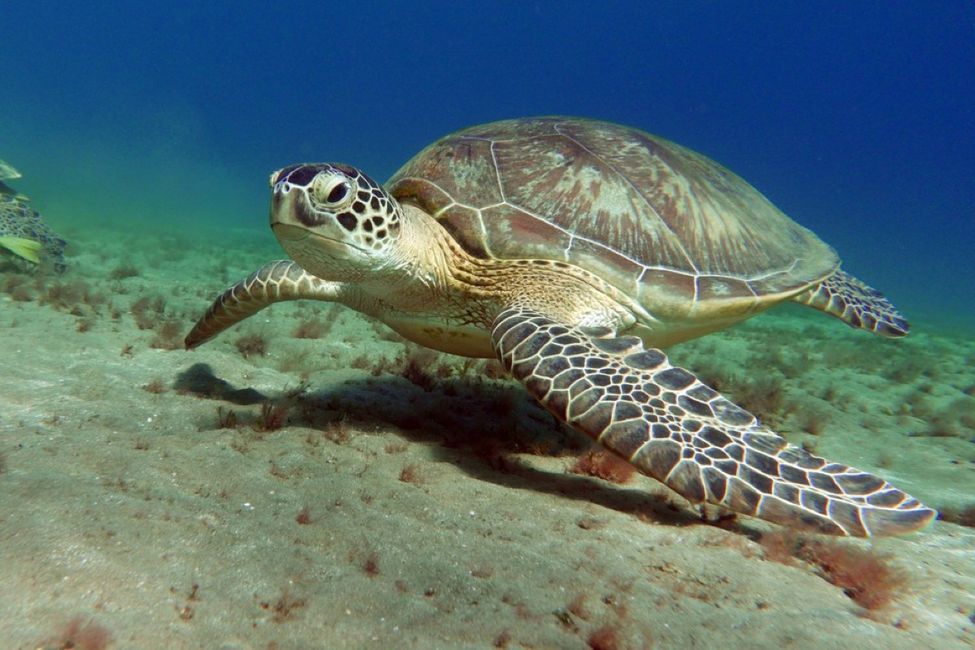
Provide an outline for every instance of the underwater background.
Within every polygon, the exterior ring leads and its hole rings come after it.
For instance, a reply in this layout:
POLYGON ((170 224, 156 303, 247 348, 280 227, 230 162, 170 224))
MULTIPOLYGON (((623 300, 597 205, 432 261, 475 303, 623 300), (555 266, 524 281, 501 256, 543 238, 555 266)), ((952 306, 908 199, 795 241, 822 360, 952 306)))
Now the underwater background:
POLYGON ((0 253, 0 649, 82 649, 553 648, 795 648, 962 649, 975 647, 975 28, 975 2, 934 2, 188 2, 5 2, 0 5, 0 157, 24 175, 7 181, 67 243, 64 272, 0 253), (276 304, 189 352, 183 337, 220 292, 283 252, 268 227, 268 173, 297 161, 343 161, 382 181, 425 145, 455 129, 508 117, 573 114, 637 126, 701 152, 736 172, 840 252, 846 270, 885 293, 913 324, 901 341, 872 336, 799 305, 782 305, 732 328, 667 349, 669 358, 750 411, 794 446, 887 479, 941 513, 928 528, 906 536, 866 540, 807 535, 749 517, 701 510, 553 418, 493 361, 465 359, 426 350, 346 307, 309 301, 276 304))
POLYGON ((839 250, 848 270, 887 293, 907 315, 968 328, 975 326, 975 180, 975 6, 970 2, 698 2, 664 3, 620 2, 293 2, 277 7, 262 2, 164 3, 4 2, 0 44, 0 154, 25 174, 18 186, 52 222, 112 218, 128 223, 266 227, 267 174, 291 162, 313 160, 347 161, 383 180, 423 146, 454 129, 497 119, 542 114, 582 115, 634 125, 705 153, 744 177, 793 218, 839 250))

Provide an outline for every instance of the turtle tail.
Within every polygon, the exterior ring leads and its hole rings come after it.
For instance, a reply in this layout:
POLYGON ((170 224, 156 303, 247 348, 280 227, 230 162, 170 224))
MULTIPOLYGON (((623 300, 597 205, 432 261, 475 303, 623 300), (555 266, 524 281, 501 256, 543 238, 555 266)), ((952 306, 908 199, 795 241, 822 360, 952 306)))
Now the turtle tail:
POLYGON ((852 327, 866 330, 888 338, 898 338, 907 335, 909 331, 909 323, 883 294, 841 270, 837 270, 835 273, 816 285, 795 296, 794 301, 810 306, 840 319, 852 327))

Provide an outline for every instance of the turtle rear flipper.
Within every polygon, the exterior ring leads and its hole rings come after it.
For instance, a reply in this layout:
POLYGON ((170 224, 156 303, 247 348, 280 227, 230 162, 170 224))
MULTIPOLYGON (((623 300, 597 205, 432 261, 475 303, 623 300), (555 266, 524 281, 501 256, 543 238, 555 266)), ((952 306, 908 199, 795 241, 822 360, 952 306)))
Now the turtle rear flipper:
POLYGON ((898 338, 906 335, 909 331, 909 324, 887 298, 883 294, 841 270, 837 270, 834 274, 817 285, 813 286, 794 297, 795 301, 813 307, 838 318, 852 327, 866 330, 890 338, 898 338))
POLYGON ((924 527, 936 512, 877 476, 811 455, 760 425, 756 418, 699 381, 688 371, 671 365, 662 351, 644 348, 636 337, 597 338, 576 327, 558 323, 528 306, 512 306, 501 312, 492 328, 492 342, 503 365, 550 411, 630 462, 642 472, 662 482, 692 502, 708 502, 780 524, 831 534, 860 536, 904 534, 924 527))

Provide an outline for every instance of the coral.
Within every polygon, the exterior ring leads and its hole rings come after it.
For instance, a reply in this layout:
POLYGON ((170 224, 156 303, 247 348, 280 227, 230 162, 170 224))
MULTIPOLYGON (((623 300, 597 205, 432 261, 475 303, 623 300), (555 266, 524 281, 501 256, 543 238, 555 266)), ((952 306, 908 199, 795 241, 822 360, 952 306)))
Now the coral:
POLYGON ((350 430, 347 419, 344 416, 328 423, 322 431, 322 436, 337 444, 342 444, 348 441, 350 434, 350 430))
POLYGON ((288 414, 291 404, 286 401, 275 404, 268 401, 262 403, 260 413, 254 423, 254 429, 260 432, 268 432, 280 429, 286 424, 288 414))
POLYGON ((621 647, 619 637, 616 629, 608 625, 605 625, 590 633, 586 641, 589 648, 593 650, 615 650, 621 647))
POLYGON ((378 576, 380 574, 379 563, 379 556, 377 552, 371 551, 367 556, 363 563, 362 567, 367 576, 372 577, 378 576))
POLYGON ((734 401, 760 419, 765 425, 775 428, 785 414, 785 399, 781 377, 774 375, 762 375, 753 379, 743 381, 733 389, 734 401))
POLYGON ((975 398, 965 396, 954 400, 946 407, 930 415, 928 419, 928 427, 924 435, 935 437, 960 437, 975 440, 975 398))
POLYGON ((64 311, 69 310, 81 302, 88 290, 87 286, 84 282, 76 281, 69 283, 56 281, 46 286, 46 290, 40 297, 40 303, 52 306, 56 309, 64 311))
POLYGON ((17 273, 11 273, 4 276, 2 287, 2 291, 10 296, 12 300, 20 302, 27 302, 33 300, 34 295, 28 285, 29 276, 17 273))
POLYGON ((133 317, 139 329, 153 329, 158 321, 161 319, 165 312, 165 299, 159 296, 152 297, 148 296, 143 296, 132 303, 129 310, 133 317))
POLYGON ((608 451, 601 449, 593 449, 577 459, 570 469, 572 473, 594 476, 612 482, 621 484, 627 482, 636 472, 635 468, 629 463, 608 451))
POLYGON ((499 361, 493 359, 483 360, 482 371, 483 376, 489 379, 502 379, 507 377, 507 373, 499 361))
POLYGON ((232 429, 237 427, 238 419, 236 412, 230 409, 224 410, 223 407, 217 407, 217 428, 228 428, 232 429))
POLYGON ((299 323, 294 330, 292 334, 293 338, 306 339, 315 339, 322 338, 327 332, 329 328, 320 321, 313 319, 308 319, 299 323))
POLYGON ((167 389, 167 388, 163 379, 157 377, 150 380, 147 384, 143 386, 143 389, 149 393, 158 394, 164 393, 167 389))
POLYGON ((349 361, 349 367, 355 369, 364 370, 373 366, 376 361, 370 355, 364 354, 360 354, 349 361))
POLYGON ((805 546, 800 552, 800 557, 817 565, 823 572, 828 581, 843 589, 847 596, 862 607, 869 610, 877 610, 889 604, 907 584, 906 574, 889 564, 889 558, 864 549, 831 541, 815 541, 805 546))
POLYGON ((412 347, 408 351, 406 356, 401 365, 399 374, 425 391, 430 392, 437 382, 431 368, 434 362, 438 360, 440 355, 435 351, 426 348, 412 347))
POLYGON ((178 319, 172 318, 169 318, 157 323, 155 328, 156 334, 150 343, 151 347, 159 349, 171 350, 183 348, 183 343, 181 335, 182 325, 178 319))
POLYGON ((265 356, 267 352, 267 340, 263 335, 257 334, 240 336, 235 342, 235 346, 240 353, 245 359, 254 355, 261 356, 265 356))
POLYGON ((567 606, 567 611, 581 620, 590 620, 591 614, 586 606, 587 594, 579 592, 567 606))
POLYGON ((308 605, 305 599, 293 596, 287 589, 284 589, 281 595, 273 604, 269 601, 263 601, 259 603, 261 608, 272 612, 271 620, 275 623, 281 623, 295 619, 295 611, 308 605))
POLYGON ((12 300, 19 302, 28 302, 34 299, 34 296, 28 288, 23 286, 15 288, 8 292, 12 300))
POLYGON ((873 611, 886 607, 907 585, 907 576, 903 571, 890 564, 890 557, 849 544, 827 539, 810 539, 792 530, 780 529, 762 535, 759 542, 764 551, 764 559, 787 565, 795 565, 797 559, 816 566, 827 581, 841 588, 848 597, 865 609, 873 611))
POLYGON ((277 356, 278 360, 276 365, 279 371, 285 373, 296 373, 302 381, 307 381, 313 370, 307 366, 308 362, 308 354, 301 350, 293 350, 277 356))
POLYGON ((404 466, 401 471, 398 479, 403 482, 418 485, 422 484, 424 480, 420 473, 419 466, 413 462, 404 466))
POLYGON ((60 650, 104 650, 108 648, 113 639, 111 633, 105 628, 91 621, 84 623, 82 617, 76 617, 66 624, 64 628, 54 640, 45 643, 42 647, 53 648, 60 650))
POLYGON ((777 528, 771 531, 763 533, 758 541, 764 552, 764 560, 791 566, 795 564, 796 554, 802 545, 802 538, 795 530, 786 528, 777 528))
POLYGON ((816 404, 803 404, 795 418, 800 429, 806 433, 813 435, 821 435, 830 419, 830 414, 828 410, 820 405, 816 404))
POLYGON ((885 365, 884 374, 889 380, 895 383, 905 385, 913 382, 927 371, 930 365, 929 360, 921 356, 909 355, 893 357, 893 361, 885 365))
POLYGON ((109 278, 113 280, 120 280, 141 275, 138 269, 129 261, 122 262, 109 272, 109 278))

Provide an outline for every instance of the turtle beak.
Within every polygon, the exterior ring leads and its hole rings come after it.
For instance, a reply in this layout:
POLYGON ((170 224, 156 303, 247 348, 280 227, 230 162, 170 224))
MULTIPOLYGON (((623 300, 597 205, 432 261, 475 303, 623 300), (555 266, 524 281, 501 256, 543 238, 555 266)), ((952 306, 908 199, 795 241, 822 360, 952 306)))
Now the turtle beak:
POLYGON ((300 241, 310 236, 310 232, 304 228, 292 225, 272 222, 271 227, 276 237, 281 241, 300 241))
POLYGON ((302 203, 307 205, 307 197, 304 196, 304 192, 292 190, 288 195, 274 194, 272 198, 270 214, 270 226, 276 237, 282 241, 286 240, 293 241, 304 239, 310 235, 309 225, 303 222, 299 215, 304 214, 302 203))
POLYGON ((304 231, 319 224, 319 220, 312 209, 306 189, 283 181, 278 181, 273 185, 270 206, 270 224, 275 233, 282 233, 300 230, 304 231))

